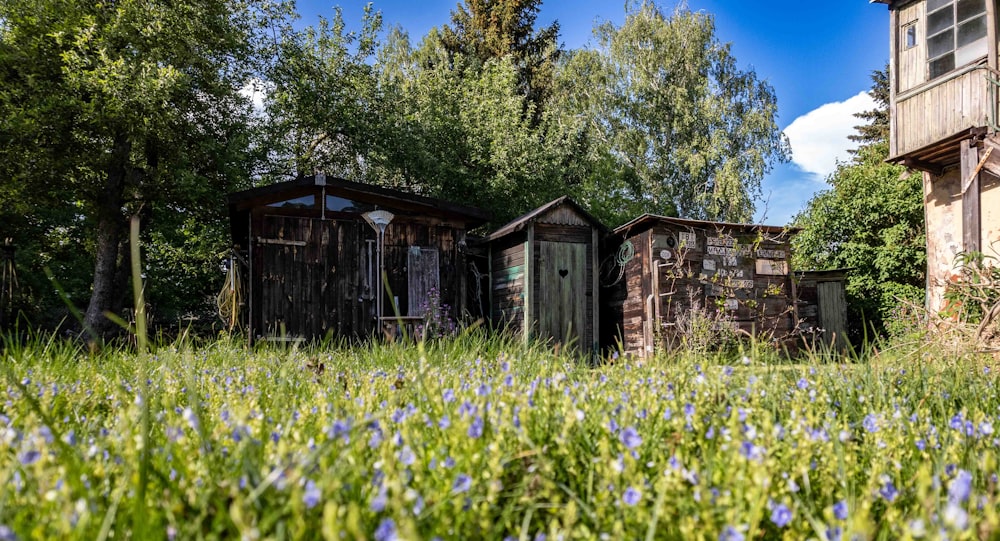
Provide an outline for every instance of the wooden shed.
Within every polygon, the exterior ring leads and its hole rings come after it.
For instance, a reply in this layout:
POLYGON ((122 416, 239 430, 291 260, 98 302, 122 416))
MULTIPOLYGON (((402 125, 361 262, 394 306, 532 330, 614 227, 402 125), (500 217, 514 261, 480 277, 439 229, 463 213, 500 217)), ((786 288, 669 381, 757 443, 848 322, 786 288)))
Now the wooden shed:
POLYGON ((565 345, 573 343, 582 352, 595 351, 598 346, 598 331, 599 301, 597 275, 600 241, 609 230, 572 199, 564 196, 535 209, 503 226, 486 237, 489 259, 491 317, 495 325, 523 335, 565 345))
POLYGON ((818 271, 796 271, 797 308, 799 319, 799 329, 804 336, 812 338, 815 343, 819 343, 839 349, 845 348, 849 343, 847 335, 847 309, 845 285, 847 273, 852 269, 833 269, 818 271))
POLYGON ((622 341, 625 352, 641 356, 649 355, 658 347, 671 347, 683 344, 683 339, 710 330, 739 331, 780 340, 794 329, 795 292, 790 270, 789 243, 793 231, 780 227, 690 220, 646 214, 617 228, 609 242, 612 260, 618 271, 601 274, 611 275, 604 301, 607 334, 622 341))
POLYGON ((466 230, 485 224, 489 214, 479 209, 366 184, 360 184, 319 174, 228 195, 233 241, 245 253, 249 269, 245 295, 251 336, 268 338, 367 337, 393 318, 397 310, 411 323, 419 324, 432 297, 438 296, 449 317, 456 321, 466 307, 466 230), (383 288, 380 266, 387 277, 388 289, 383 288))

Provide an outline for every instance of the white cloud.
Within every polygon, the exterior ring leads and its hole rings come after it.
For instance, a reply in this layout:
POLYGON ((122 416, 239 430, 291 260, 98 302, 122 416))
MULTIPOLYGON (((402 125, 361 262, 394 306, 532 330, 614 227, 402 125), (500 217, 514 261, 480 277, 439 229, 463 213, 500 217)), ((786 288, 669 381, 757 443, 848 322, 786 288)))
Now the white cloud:
POLYGON ((867 92, 862 92, 844 101, 825 104, 795 119, 784 130, 792 149, 792 162, 802 171, 818 176, 821 181, 835 171, 837 160, 844 161, 850 158, 849 150, 858 146, 847 137, 857 132, 854 127, 865 122, 853 115, 859 112, 874 109, 876 104, 867 92))

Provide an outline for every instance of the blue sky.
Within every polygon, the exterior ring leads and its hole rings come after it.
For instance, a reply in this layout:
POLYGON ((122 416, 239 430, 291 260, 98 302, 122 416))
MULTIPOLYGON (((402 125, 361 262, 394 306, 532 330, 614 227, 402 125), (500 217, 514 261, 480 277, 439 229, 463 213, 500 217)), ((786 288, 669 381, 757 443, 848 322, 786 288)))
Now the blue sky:
MULTIPOLYGON (((830 2, 804 2, 800 0, 688 0, 689 9, 714 14, 718 40, 732 43, 733 52, 741 68, 752 68, 775 88, 779 109, 779 124, 791 141, 794 162, 777 167, 763 182, 765 200, 758 203, 757 220, 779 225, 787 223, 815 192, 827 187, 825 180, 838 160, 848 159, 847 150, 853 146, 846 138, 858 121, 852 113, 872 107, 865 93, 871 87, 870 72, 884 66, 888 58, 888 9, 883 5, 871 4, 866 0, 837 0, 830 2)), ((578 48, 591 44, 594 22, 608 20, 620 25, 624 17, 624 1, 570 0, 543 0, 538 23, 545 26, 558 19, 561 29, 561 40, 566 48, 578 48)), ((375 0, 374 8, 381 11, 386 28, 397 24, 408 31, 415 43, 433 27, 447 23, 458 0, 375 0)), ((348 28, 359 29, 365 1, 299 0, 298 9, 304 24, 313 24, 319 15, 330 16, 336 4, 342 7, 348 28)), ((669 0, 660 4, 671 10, 677 3, 669 0)))

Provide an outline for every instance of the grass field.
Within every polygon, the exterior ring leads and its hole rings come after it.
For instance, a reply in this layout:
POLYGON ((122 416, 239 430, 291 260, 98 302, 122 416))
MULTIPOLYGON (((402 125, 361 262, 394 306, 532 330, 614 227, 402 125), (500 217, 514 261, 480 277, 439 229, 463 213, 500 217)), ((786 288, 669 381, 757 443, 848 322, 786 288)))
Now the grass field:
POLYGON ((541 348, 476 333, 424 346, 380 345, 302 349, 249 349, 227 340, 196 346, 177 344, 143 355, 114 350, 92 355, 67 342, 40 339, 3 346, 4 398, 0 406, 0 539, 423 539, 914 539, 998 537, 999 397, 991 359, 914 343, 849 363, 823 362, 811 355, 794 365, 754 352, 714 357, 663 357, 643 363, 621 359, 594 369, 541 348))

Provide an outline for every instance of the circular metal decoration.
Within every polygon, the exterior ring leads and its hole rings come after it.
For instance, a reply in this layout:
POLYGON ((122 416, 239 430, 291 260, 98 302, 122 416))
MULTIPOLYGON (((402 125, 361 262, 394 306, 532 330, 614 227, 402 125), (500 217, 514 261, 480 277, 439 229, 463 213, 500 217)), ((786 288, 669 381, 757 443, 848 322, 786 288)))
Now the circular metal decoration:
POLYGON ((670 260, 672 257, 672 252, 669 250, 664 249, 660 251, 660 258, 664 260, 670 260))

